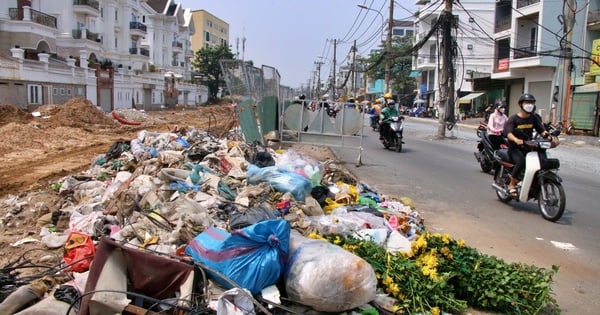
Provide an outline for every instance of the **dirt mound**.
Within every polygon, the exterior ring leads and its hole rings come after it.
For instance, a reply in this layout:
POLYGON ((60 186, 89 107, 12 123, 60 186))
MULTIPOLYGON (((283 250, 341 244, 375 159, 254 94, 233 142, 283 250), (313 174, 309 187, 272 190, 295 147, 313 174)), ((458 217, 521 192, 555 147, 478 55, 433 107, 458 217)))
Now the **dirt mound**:
POLYGON ((25 123, 32 119, 33 117, 31 114, 12 105, 0 105, 0 126, 5 125, 9 123, 25 123))
POLYGON ((109 127, 117 126, 114 120, 101 111, 88 100, 81 98, 75 98, 70 100, 62 105, 48 105, 40 107, 37 111, 41 114, 42 118, 45 118, 44 124, 52 127, 63 126, 76 127, 80 128, 90 125, 109 127))

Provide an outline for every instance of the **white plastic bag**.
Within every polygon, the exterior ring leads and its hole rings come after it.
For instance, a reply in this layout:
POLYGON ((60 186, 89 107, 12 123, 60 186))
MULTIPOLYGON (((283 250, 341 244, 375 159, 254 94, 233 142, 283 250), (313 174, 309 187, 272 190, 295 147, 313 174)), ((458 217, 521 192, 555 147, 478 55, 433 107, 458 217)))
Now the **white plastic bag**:
POLYGON ((311 307, 318 311, 331 312, 340 312, 350 310, 373 300, 376 295, 377 280, 373 268, 368 262, 336 245, 320 240, 309 239, 292 230, 290 237, 290 253, 284 276, 286 292, 290 300, 311 307))

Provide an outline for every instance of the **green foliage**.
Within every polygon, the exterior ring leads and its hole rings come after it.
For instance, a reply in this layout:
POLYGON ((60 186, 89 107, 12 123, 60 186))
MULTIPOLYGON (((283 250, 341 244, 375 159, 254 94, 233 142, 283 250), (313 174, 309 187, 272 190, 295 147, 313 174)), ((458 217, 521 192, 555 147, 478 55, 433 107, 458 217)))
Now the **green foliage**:
POLYGON ((331 242, 337 244, 363 258, 372 265, 378 278, 378 287, 398 300, 397 306, 399 313, 414 314, 438 314, 442 311, 454 313, 461 313, 469 306, 506 314, 559 314, 560 311, 552 295, 551 284, 554 276, 559 268, 554 266, 549 270, 519 263, 507 263, 498 258, 479 253, 476 249, 466 246, 462 240, 454 240, 448 235, 432 234, 426 232, 413 242, 409 253, 389 253, 382 247, 372 242, 349 237, 344 239, 334 235, 327 238, 331 242))
POLYGON ((219 87, 225 87, 224 75, 223 75, 219 61, 221 60, 234 58, 233 54, 228 46, 218 45, 220 46, 203 48, 197 51, 196 51, 194 59, 192 61, 192 68, 201 75, 196 79, 203 85, 207 86, 209 90, 209 99, 215 99, 218 93, 219 87))
MULTIPOLYGON (((416 84, 415 79, 409 77, 412 66, 412 37, 396 37, 393 42, 391 51, 388 55, 390 59, 390 79, 392 91, 399 96, 398 102, 406 102, 414 96, 414 91, 416 84)), ((367 65, 366 74, 373 79, 385 79, 385 73, 386 58, 385 53, 385 42, 382 42, 379 48, 379 51, 370 55, 361 61, 367 65)))

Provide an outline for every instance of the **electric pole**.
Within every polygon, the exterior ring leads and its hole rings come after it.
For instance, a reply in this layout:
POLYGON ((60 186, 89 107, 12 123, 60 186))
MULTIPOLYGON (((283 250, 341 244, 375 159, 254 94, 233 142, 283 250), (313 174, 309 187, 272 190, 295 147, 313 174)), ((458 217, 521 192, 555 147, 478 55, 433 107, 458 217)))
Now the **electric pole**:
MULTIPOLYGON (((394 0, 390 0, 389 9, 388 28, 386 38, 385 61, 386 61, 385 65, 384 82, 384 93, 391 92, 390 87, 390 79, 391 57, 392 38, 393 24, 393 20, 394 22, 393 16, 394 0)), ((448 0, 446 1, 452 1, 448 0)))
POLYGON ((352 48, 352 83, 351 87, 353 99, 354 97, 356 100, 356 40, 354 40, 354 44, 352 48))
POLYGON ((570 117, 570 108, 571 74, 573 68, 572 59, 572 50, 571 45, 573 33, 574 21, 574 13, 571 8, 575 8, 575 0, 566 0, 567 5, 564 6, 564 12, 563 12, 565 19, 563 28, 564 36, 564 42, 561 43, 562 49, 561 57, 563 58, 562 63, 562 82, 559 88, 560 101, 558 110, 557 108, 558 121, 562 121, 564 126, 568 126, 568 122, 570 117))
POLYGON ((321 90, 321 85, 320 74, 320 70, 321 66, 323 63, 322 61, 318 61, 314 63, 317 67, 317 94, 316 92, 317 99, 319 99, 321 95, 320 96, 321 90))
POLYGON ((453 53, 454 41, 452 37, 452 28, 455 27, 454 18, 452 12, 452 0, 445 0, 445 7, 442 16, 439 17, 443 19, 441 25, 442 32, 441 49, 442 51, 440 55, 442 56, 440 79, 440 92, 439 105, 440 109, 444 108, 439 117, 438 137, 445 138, 445 130, 447 126, 454 126, 455 121, 454 108, 454 86, 455 74, 453 62, 453 53))
POLYGON ((335 95, 336 89, 336 52, 337 46, 336 48, 337 42, 337 41, 338 40, 334 39, 333 59, 332 68, 333 69, 331 89, 331 94, 330 96, 331 100, 335 101, 336 99, 336 93, 335 95))

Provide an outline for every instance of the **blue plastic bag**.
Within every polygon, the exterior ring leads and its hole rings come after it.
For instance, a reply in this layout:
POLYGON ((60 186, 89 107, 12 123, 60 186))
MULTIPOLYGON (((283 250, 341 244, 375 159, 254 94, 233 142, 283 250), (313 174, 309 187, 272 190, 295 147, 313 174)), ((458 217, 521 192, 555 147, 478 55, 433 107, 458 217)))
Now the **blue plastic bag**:
MULTIPOLYGON (((287 220, 266 220, 241 229, 233 230, 231 234, 224 230, 213 227, 210 227, 189 242, 185 250, 186 255, 191 256, 193 260, 221 273, 241 287, 247 289, 253 294, 257 294, 264 288, 274 284, 279 280, 286 262, 289 250, 290 232, 291 228, 287 220)), ((215 273, 207 269, 207 274, 217 282, 227 289, 233 288, 230 284, 215 273)))
POLYGON ((296 201, 304 202, 307 195, 311 193, 312 187, 310 180, 299 174, 289 170, 276 166, 258 167, 252 164, 249 164, 246 176, 248 184, 253 185, 258 184, 262 182, 266 182, 277 191, 285 193, 286 192, 290 192, 296 201))

